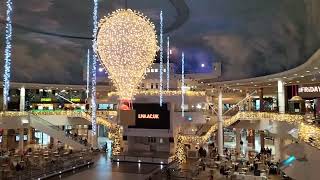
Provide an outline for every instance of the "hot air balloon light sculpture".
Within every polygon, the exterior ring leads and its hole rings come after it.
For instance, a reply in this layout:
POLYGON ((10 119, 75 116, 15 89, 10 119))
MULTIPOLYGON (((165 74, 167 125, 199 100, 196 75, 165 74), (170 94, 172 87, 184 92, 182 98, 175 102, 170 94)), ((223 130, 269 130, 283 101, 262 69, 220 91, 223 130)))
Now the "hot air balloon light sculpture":
POLYGON ((101 19, 99 23, 99 28, 97 36, 97 47, 96 51, 99 56, 100 60, 107 71, 109 76, 117 90, 120 100, 120 109, 132 109, 132 97, 135 95, 139 85, 146 74, 146 68, 150 67, 155 59, 156 53, 159 48, 157 45, 157 37, 154 24, 141 13, 130 9, 119 9, 101 19))

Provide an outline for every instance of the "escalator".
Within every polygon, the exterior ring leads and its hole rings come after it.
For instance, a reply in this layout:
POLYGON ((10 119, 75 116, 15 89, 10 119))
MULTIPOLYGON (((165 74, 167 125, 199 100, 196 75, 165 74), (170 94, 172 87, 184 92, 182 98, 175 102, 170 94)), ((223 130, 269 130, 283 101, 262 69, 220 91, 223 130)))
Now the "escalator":
POLYGON ((46 120, 36 115, 30 113, 28 114, 30 122, 30 126, 42 132, 47 134, 52 137, 57 139, 61 142, 66 144, 72 147, 72 149, 77 150, 88 148, 88 147, 78 142, 70 137, 67 137, 64 131, 56 126, 52 124, 46 120))

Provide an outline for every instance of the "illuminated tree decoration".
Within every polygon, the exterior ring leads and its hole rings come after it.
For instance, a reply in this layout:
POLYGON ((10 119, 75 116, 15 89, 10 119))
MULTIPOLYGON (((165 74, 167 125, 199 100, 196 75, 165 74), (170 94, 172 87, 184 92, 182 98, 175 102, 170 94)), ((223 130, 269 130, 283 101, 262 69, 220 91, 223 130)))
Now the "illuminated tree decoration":
POLYGON ((145 75, 145 70, 151 65, 155 58, 156 52, 158 50, 157 41, 157 37, 154 24, 150 22, 147 18, 140 13, 129 9, 126 10, 120 9, 101 19, 99 25, 99 30, 97 36, 97 51, 100 57, 101 62, 107 71, 112 81, 118 92, 118 94, 121 100, 132 100, 132 99, 136 92, 139 84, 145 75))

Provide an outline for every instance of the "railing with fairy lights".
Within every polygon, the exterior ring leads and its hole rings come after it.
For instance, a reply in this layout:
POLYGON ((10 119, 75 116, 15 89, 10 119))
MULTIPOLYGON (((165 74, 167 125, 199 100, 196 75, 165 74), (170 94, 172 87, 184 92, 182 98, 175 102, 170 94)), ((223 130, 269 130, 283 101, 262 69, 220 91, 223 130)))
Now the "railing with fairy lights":
MULTIPOLYGON (((159 90, 140 90, 142 91, 138 91, 136 95, 140 95, 153 96, 158 96, 160 94, 159 90)), ((182 91, 180 90, 175 90, 177 91, 171 90, 163 90, 162 93, 165 96, 170 96, 181 95, 182 93, 182 91)), ((206 94, 206 92, 204 91, 185 91, 185 95, 188 96, 203 96, 203 98, 206 94)), ((108 96, 116 96, 118 95, 117 92, 112 92, 108 93, 108 96)))
MULTIPOLYGON (((319 149, 320 149, 320 127, 311 124, 307 124, 304 119, 304 116, 300 115, 288 114, 284 114, 265 112, 238 112, 237 114, 225 120, 224 121, 224 127, 227 127, 233 124, 239 120, 269 120, 285 122, 287 123, 296 125, 298 128, 298 139, 311 145, 319 149)), ((187 144, 195 144, 197 143, 202 144, 206 143, 211 136, 218 128, 217 124, 213 124, 205 134, 201 136, 191 135, 185 135, 181 134, 181 133, 177 135, 177 144, 176 148, 175 157, 178 161, 178 162, 182 163, 186 162, 186 157, 184 145, 187 144)))
MULTIPOLYGON (((113 141, 112 147, 112 151, 113 155, 117 155, 120 153, 121 147, 122 131, 119 125, 118 125, 114 122, 109 120, 105 117, 99 116, 99 112, 97 115, 97 120, 96 118, 97 124, 99 124, 105 126, 109 129, 109 139, 113 141)), ((45 115, 64 115, 70 117, 76 117, 83 118, 89 121, 91 121, 91 116, 89 113, 82 111, 66 111, 60 110, 62 111, 32 111, 31 113, 38 116, 45 115)), ((28 116, 28 112, 10 111, 5 111, 0 113, 0 117, 11 117, 24 116, 28 116)), ((110 111, 109 114, 116 115, 115 111, 110 111)), ((106 112, 105 110, 104 113, 106 112)))

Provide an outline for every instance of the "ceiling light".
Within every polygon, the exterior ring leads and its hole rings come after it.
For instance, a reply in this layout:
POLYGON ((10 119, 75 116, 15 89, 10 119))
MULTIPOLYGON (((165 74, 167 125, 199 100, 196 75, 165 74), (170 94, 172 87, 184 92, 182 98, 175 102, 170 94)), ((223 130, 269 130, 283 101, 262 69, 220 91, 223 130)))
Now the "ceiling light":
POLYGON ((291 83, 293 82, 288 82, 291 83))
POLYGON ((271 84, 269 84, 267 85, 271 86, 271 84))
POLYGON ((283 77, 285 79, 288 77, 283 77))
POLYGON ((201 67, 205 67, 205 64, 201 64, 201 67))
POLYGON ((299 74, 294 74, 296 76, 299 74))
POLYGON ((253 84, 253 82, 250 83, 253 84))
POLYGON ((258 85, 253 85, 256 86, 258 85))
POLYGON ((319 69, 317 68, 319 67, 314 67, 315 70, 319 69))
POLYGON ((307 70, 306 72, 309 73, 311 71, 307 70))
POLYGON ((296 81, 296 83, 300 83, 300 81, 296 81))
POLYGON ((303 75, 299 76, 303 78, 304 76, 303 75))

